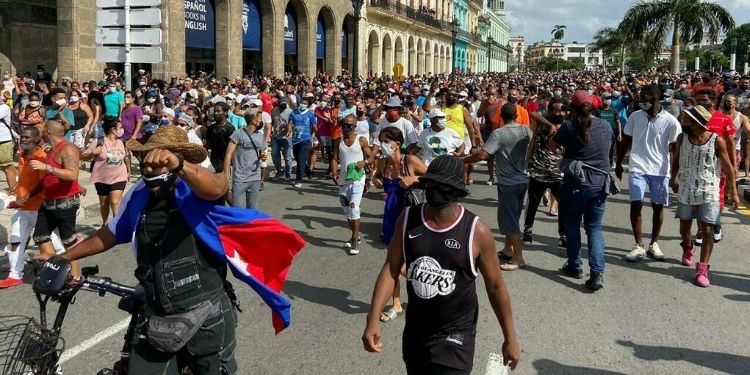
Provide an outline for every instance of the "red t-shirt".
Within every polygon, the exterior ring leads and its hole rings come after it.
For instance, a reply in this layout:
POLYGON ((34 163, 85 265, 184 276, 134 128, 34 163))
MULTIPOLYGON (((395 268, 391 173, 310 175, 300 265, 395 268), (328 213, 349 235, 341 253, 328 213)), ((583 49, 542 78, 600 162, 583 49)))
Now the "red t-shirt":
MULTIPOLYGON (((723 138, 734 135, 737 131, 736 127, 731 117, 725 114, 720 111, 714 111, 711 117, 707 123, 708 130, 714 133, 723 138)), ((731 144, 726 146, 731 147, 731 144)))
POLYGON ((266 92, 261 92, 259 95, 259 99, 261 100, 262 104, 262 111, 268 113, 269 115, 272 111, 273 107, 273 100, 274 102, 273 96, 266 92))

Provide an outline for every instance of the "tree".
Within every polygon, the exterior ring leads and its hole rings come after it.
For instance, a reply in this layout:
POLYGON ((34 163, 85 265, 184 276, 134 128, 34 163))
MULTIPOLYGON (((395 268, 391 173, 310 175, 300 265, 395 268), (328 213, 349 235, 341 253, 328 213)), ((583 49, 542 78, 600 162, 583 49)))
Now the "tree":
POLYGON ((750 23, 746 23, 731 30, 727 33, 727 36, 723 44, 723 51, 725 55, 730 56, 735 49, 732 46, 732 40, 736 40, 736 57, 737 65, 741 66, 746 62, 750 62, 750 56, 748 52, 750 52, 750 23))
POLYGON ((602 51, 604 56, 610 56, 616 53, 620 53, 621 71, 624 72, 625 68, 625 55, 628 45, 636 41, 635 40, 627 37, 620 28, 606 27, 597 32, 594 38, 593 51, 602 51))
POLYGON ((729 65, 729 58, 720 52, 707 49, 693 49, 695 50, 686 51, 683 55, 683 59, 685 59, 688 67, 694 66, 695 58, 699 56, 700 70, 717 70, 720 68, 728 69, 729 65))
POLYGON ((630 37, 643 40, 646 46, 660 46, 672 30, 672 53, 671 60, 673 73, 679 73, 680 47, 682 42, 691 43, 700 43, 706 35, 711 40, 716 40, 720 33, 734 28, 734 20, 730 13, 722 6, 712 2, 706 2, 702 0, 652 0, 648 1, 641 1, 626 12, 621 25, 630 37))
POLYGON ((576 61, 570 61, 555 57, 551 56, 543 57, 537 64, 537 69, 541 71, 573 70, 582 70, 585 66, 581 58, 576 61))
POLYGON ((553 36, 553 40, 558 42, 564 38, 564 34, 566 27, 565 25, 555 25, 551 33, 553 36))

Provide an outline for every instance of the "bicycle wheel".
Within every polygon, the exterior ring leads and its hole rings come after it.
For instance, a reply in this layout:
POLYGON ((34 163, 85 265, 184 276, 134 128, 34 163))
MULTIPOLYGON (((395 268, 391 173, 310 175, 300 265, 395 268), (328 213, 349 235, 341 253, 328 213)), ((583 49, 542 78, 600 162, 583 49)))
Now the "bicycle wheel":
POLYGON ((39 325, 34 319, 23 316, 5 316, 0 318, 0 375, 40 375, 53 374, 57 363, 64 348, 64 340, 58 335, 39 325))

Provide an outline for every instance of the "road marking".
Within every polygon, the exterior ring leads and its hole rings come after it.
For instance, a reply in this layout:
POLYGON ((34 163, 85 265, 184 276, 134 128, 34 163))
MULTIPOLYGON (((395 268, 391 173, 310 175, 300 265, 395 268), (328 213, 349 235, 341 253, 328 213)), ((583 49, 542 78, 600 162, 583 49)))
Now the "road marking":
POLYGON ((130 322, 131 318, 129 317, 122 321, 100 332, 70 349, 64 351, 59 362, 60 366, 80 354, 110 337, 127 328, 130 322))

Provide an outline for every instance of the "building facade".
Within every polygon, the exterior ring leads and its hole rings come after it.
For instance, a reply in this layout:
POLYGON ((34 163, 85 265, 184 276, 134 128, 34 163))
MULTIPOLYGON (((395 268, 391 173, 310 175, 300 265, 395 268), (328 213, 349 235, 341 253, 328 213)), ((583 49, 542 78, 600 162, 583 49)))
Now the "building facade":
POLYGON ((511 52, 510 71, 524 71, 525 67, 525 56, 526 52, 525 41, 523 36, 515 36, 509 38, 509 44, 511 52))
POLYGON ((392 75, 394 64, 402 64, 405 75, 449 73, 453 56, 449 23, 454 14, 451 0, 367 0, 366 6, 366 39, 363 39, 364 52, 362 61, 366 62, 366 68, 361 71, 379 75, 392 75))
POLYGON ((594 51, 593 45, 575 42, 565 44, 558 42, 552 41, 550 42, 537 42, 527 48, 525 55, 525 60, 526 66, 530 69, 535 69, 537 65, 543 58, 548 57, 558 58, 568 61, 578 60, 583 62, 585 69, 590 69, 605 68, 606 63, 602 51, 594 51))
MULTIPOLYGON (((152 71, 155 77, 167 77, 201 70, 222 77, 237 77, 252 71, 281 75, 286 71, 299 71, 310 75, 322 70, 336 75, 343 68, 351 69, 354 22, 350 0, 162 0, 162 64, 134 64, 134 68, 142 67, 152 71)), ((69 76, 79 80, 99 79, 106 64, 96 61, 96 10, 94 0, 0 0, 0 65, 9 67, 16 72, 34 71, 40 63, 57 77, 69 76)), ((365 40, 365 29, 363 19, 360 24, 360 42, 365 40)), ((360 71, 364 71, 365 62, 360 61, 360 71)))
POLYGON ((484 11, 484 15, 488 18, 489 24, 487 34, 483 40, 487 50, 488 70, 494 72, 509 72, 509 51, 508 46, 511 30, 509 25, 506 21, 506 15, 504 7, 504 1, 494 0, 486 0, 484 11))

